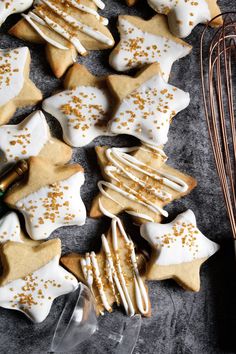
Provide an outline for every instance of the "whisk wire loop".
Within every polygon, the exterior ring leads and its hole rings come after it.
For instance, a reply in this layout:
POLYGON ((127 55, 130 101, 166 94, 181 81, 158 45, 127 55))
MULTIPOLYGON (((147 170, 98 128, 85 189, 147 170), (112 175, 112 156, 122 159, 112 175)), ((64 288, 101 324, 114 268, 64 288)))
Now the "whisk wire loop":
POLYGON ((207 24, 201 36, 200 59, 203 100, 206 120, 211 144, 218 174, 232 230, 233 236, 236 240, 236 187, 235 183, 236 175, 236 133, 235 120, 234 85, 236 65, 236 12, 229 12, 218 15, 207 24), (210 29, 211 22, 218 17, 222 17, 223 23, 221 27, 216 29, 210 29))

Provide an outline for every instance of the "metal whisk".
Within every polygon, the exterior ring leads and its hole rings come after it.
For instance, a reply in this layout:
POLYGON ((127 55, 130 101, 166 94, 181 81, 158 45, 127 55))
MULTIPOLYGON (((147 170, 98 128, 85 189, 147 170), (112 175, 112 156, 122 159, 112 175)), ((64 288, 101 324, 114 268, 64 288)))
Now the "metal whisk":
POLYGON ((221 27, 216 29, 211 29, 210 25, 213 20, 207 25, 202 34, 201 39, 201 73, 203 97, 205 113, 209 134, 214 156, 217 170, 219 177, 231 226, 234 239, 236 239, 236 185, 235 181, 236 165, 236 136, 234 99, 236 77, 236 12, 228 12, 215 17, 222 17, 223 22, 221 27))

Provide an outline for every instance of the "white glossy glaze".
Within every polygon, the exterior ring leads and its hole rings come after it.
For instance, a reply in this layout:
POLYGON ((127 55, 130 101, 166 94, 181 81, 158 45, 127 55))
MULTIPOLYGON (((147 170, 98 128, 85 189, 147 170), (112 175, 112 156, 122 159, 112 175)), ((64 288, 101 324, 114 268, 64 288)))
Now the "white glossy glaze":
POLYGON ((39 240, 48 238, 53 231, 62 226, 75 225, 82 225, 85 223, 86 215, 86 210, 80 195, 80 188, 84 181, 84 173, 78 172, 67 179, 41 188, 33 193, 30 194, 16 203, 17 209, 23 214, 25 219, 27 232, 32 239, 39 240))
POLYGON ((59 265, 59 256, 55 256, 49 263, 23 278, 15 280, 0 288, 0 306, 9 309, 17 310, 22 312, 34 322, 39 323, 45 319, 49 313, 52 305, 53 300, 59 296, 66 294, 75 290, 78 284, 78 283, 75 277, 59 265))
POLYGON ((74 147, 81 147, 86 145, 98 136, 105 135, 113 135, 107 128, 108 112, 110 107, 109 98, 106 91, 96 87, 88 86, 79 86, 72 90, 66 90, 51 97, 50 97, 43 101, 43 109, 57 119, 60 123, 62 127, 64 140, 70 145, 74 147))
POLYGON ((109 60, 110 65, 117 71, 126 71, 133 68, 140 68, 146 64, 150 64, 156 62, 160 64, 163 76, 166 81, 168 80, 172 65, 175 61, 189 54, 191 50, 191 47, 183 45, 166 37, 146 32, 121 17, 119 19, 119 26, 120 38, 119 51, 116 47, 110 55, 109 60))
POLYGON ((203 235, 197 227, 195 215, 191 210, 187 210, 187 211, 177 216, 172 222, 167 224, 153 223, 152 222, 141 225, 140 231, 143 238, 144 237, 157 252, 155 262, 157 265, 166 266, 175 264, 179 264, 187 262, 191 262, 197 259, 207 258, 214 254, 219 248, 218 244, 210 240, 203 235))

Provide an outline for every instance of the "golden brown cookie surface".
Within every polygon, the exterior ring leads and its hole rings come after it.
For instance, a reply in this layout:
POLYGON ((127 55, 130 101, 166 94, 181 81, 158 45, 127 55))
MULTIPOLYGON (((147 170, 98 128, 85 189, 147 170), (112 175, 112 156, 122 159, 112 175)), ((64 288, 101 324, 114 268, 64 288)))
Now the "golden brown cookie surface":
POLYGON ((69 70, 65 78, 64 83, 65 90, 50 97, 43 101, 43 109, 57 119, 61 124, 63 131, 63 138, 70 146, 77 147, 85 146, 98 136, 107 135, 112 135, 109 130, 108 126, 108 122, 111 116, 112 105, 113 100, 107 86, 105 77, 98 77, 93 75, 87 70, 85 66, 78 64, 74 64, 69 70))
POLYGON ((105 181, 100 181, 98 185, 100 192, 93 202, 90 214, 91 217, 99 217, 102 215, 99 207, 99 198, 107 210, 116 215, 123 211, 127 212, 134 216, 139 223, 149 220, 157 221, 161 220, 162 215, 166 216, 168 214, 164 211, 163 207, 173 201, 189 193, 196 185, 196 180, 188 175, 184 174, 165 164, 167 158, 163 151, 159 148, 155 148, 145 145, 139 147, 129 148, 120 148, 97 147, 96 150, 98 156, 98 160, 105 181))
POLYGON ((60 227, 68 225, 80 225, 84 224, 86 217, 86 210, 80 195, 80 188, 84 181, 84 175, 82 167, 78 164, 72 165, 56 166, 46 159, 41 157, 31 157, 29 160, 29 172, 28 177, 23 181, 9 190, 5 197, 5 202, 11 207, 19 210, 23 215, 25 219, 27 232, 32 239, 37 240, 48 238, 53 231, 60 227))
POLYGON ((60 295, 66 294, 74 290, 77 286, 77 281, 74 276, 68 272, 59 265, 59 260, 61 252, 61 243, 59 239, 55 239, 36 246, 9 241, 3 245, 0 251, 3 268, 3 273, 1 277, 0 296, 0 306, 8 309, 12 309, 20 311, 24 313, 33 321, 38 323, 43 321, 47 316, 50 310, 53 300, 60 295))
POLYGON ((59 140, 51 136, 51 133, 45 117, 41 110, 34 112, 17 125, 6 125, 0 126, 0 170, 21 159, 27 159, 32 156, 40 156, 46 158, 55 165, 67 163, 71 158, 72 154, 72 150, 70 147, 59 140))
POLYGON ((38 5, 21 20, 15 26, 10 29, 10 34, 22 39, 32 42, 41 43, 46 43, 46 55, 52 69, 56 77, 61 77, 65 72, 75 61, 77 54, 86 55, 88 50, 98 50, 110 48, 115 44, 113 38, 107 27, 107 20, 102 17, 98 14, 95 2, 87 0, 80 2, 73 0, 62 1, 47 0, 38 5))
MULTIPOLYGON (((183 38, 187 37, 191 32, 195 26, 201 23, 206 23, 216 16, 220 14, 221 12, 216 0, 209 0, 187 1, 183 0, 168 2, 168 3, 164 0, 147 0, 148 4, 158 13, 162 14, 167 15, 170 29, 172 33, 178 37, 183 38)), ((220 26, 222 22, 221 16, 212 22, 212 26, 220 26)))
POLYGON ((190 99, 189 94, 167 83, 163 78, 161 68, 158 63, 154 63, 140 70, 134 78, 126 75, 110 75, 107 79, 108 85, 116 100, 116 104, 110 124, 110 131, 115 134, 126 134, 134 136, 142 141, 151 145, 159 146, 167 142, 170 123, 177 113, 184 109, 189 105, 190 99))
POLYGON ((196 291, 200 291, 200 268, 203 263, 219 249, 218 244, 206 238, 197 227, 195 215, 191 210, 187 210, 187 211, 177 216, 176 219, 168 224, 150 223, 141 226, 141 234, 151 245, 153 249, 152 257, 147 270, 147 279, 152 280, 174 279, 177 282, 183 287, 189 290, 196 291))
POLYGON ((140 274, 134 248, 134 243, 129 239, 119 218, 113 218, 111 227, 106 236, 102 234, 102 247, 100 253, 91 252, 84 255, 73 253, 61 258, 61 263, 81 281, 85 282, 90 288, 95 297, 96 303, 97 314, 102 313, 106 310, 112 313, 112 306, 115 302, 118 306, 122 305, 128 315, 133 315, 136 313, 140 313, 145 316, 150 316, 151 311, 147 288, 145 285, 145 276, 140 274))
POLYGON ((120 15, 118 18, 118 28, 120 35, 120 41, 110 54, 109 61, 110 65, 117 71, 126 71, 135 68, 140 68, 145 65, 157 62, 160 63, 161 71, 166 81, 168 81, 172 65, 175 61, 189 54, 192 47, 177 37, 173 36, 169 30, 166 16, 162 15, 157 15, 148 20, 144 20, 140 17, 124 15, 120 15))

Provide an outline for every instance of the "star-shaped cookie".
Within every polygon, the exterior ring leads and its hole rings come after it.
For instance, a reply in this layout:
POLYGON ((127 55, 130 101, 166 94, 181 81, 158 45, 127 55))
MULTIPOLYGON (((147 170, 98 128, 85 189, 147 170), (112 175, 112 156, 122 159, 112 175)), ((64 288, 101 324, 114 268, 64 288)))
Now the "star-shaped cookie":
POLYGON ((120 42, 113 50, 110 55, 109 60, 110 65, 117 71, 126 71, 133 68, 140 68, 146 64, 150 64, 156 62, 160 64, 162 74, 166 81, 168 81, 172 65, 175 61, 189 54, 192 48, 192 47, 170 33, 166 17, 162 15, 157 15, 147 21, 135 16, 125 16, 123 15, 118 17, 118 27, 120 35, 120 42))
POLYGON ((53 300, 59 296, 66 294, 75 290, 78 284, 76 278, 59 265, 59 261, 61 253, 61 243, 59 239, 55 239, 36 246, 31 246, 16 242, 9 241, 2 246, 1 253, 1 258, 3 265, 3 274, 0 280, 0 306, 9 309, 21 311, 33 321, 37 323, 41 322, 46 318, 50 311, 53 300))
POLYGON ((6 125, 0 126, 0 170, 4 167, 21 159, 26 159, 32 156, 40 156, 45 157, 53 163, 56 164, 64 164, 69 161, 72 155, 72 149, 57 139, 52 137, 45 117, 41 111, 36 111, 24 119, 22 122, 17 125, 6 125))
POLYGON ((112 105, 112 99, 108 91, 105 78, 93 76, 83 65, 78 64, 74 64, 67 74, 64 84, 66 90, 44 100, 43 103, 43 109, 57 119, 60 123, 62 127, 64 140, 70 145, 74 147, 81 147, 89 143, 98 136, 105 135, 112 135, 107 128, 108 119, 110 118, 110 112, 112 105))
POLYGON ((134 216, 138 223, 150 221, 160 221, 162 216, 168 216, 168 214, 163 208, 172 201, 177 199, 189 193, 196 185, 195 179, 165 164, 167 157, 161 149, 151 147, 143 144, 142 146, 129 148, 119 148, 97 147, 96 150, 100 166, 105 180, 98 183, 98 187, 100 192, 93 202, 90 214, 91 217, 100 217, 102 214, 99 205, 99 199, 106 210, 116 215, 124 211, 134 216))
POLYGON ((99 15, 97 11, 98 7, 103 8, 104 4, 100 1, 94 0, 83 0, 82 2, 75 0, 42 0, 36 2, 33 11, 30 12, 14 26, 10 29, 9 33, 21 39, 36 43, 41 43, 46 45, 46 55, 50 65, 56 77, 61 77, 66 71, 76 60, 77 54, 86 55, 89 50, 100 50, 110 48, 114 46, 114 40, 106 25, 108 21, 99 15))
POLYGON ((9 16, 13 14, 22 12, 29 8, 33 3, 33 0, 1 0, 0 5, 0 27, 7 18, 9 16))
MULTIPOLYGON (((176 1, 166 0, 147 0, 148 4, 158 13, 163 14, 168 16, 168 21, 171 32, 178 37, 183 38, 187 37, 191 32, 195 26, 201 23, 206 23, 216 16, 220 14, 221 10, 217 4, 217 0, 199 0, 195 1, 189 0, 180 0, 176 1)), ((218 26, 222 24, 222 18, 217 18, 212 22, 212 26, 218 26)))
POLYGON ((195 215, 191 210, 187 210, 187 211, 179 215, 171 222, 167 224, 152 223, 152 222, 141 225, 141 234, 150 244, 153 248, 153 253, 151 261, 147 271, 147 278, 150 280, 160 280, 172 278, 185 288, 194 291, 199 291, 200 287, 200 268, 203 263, 219 249, 219 245, 204 236, 197 227, 195 215))
POLYGON ((136 137, 143 142, 153 145, 158 146, 166 143, 168 139, 167 137, 169 129, 170 123, 176 114, 187 107, 190 101, 189 94, 165 82, 162 76, 160 65, 156 63, 149 66, 138 74, 135 78, 123 75, 110 75, 107 79, 108 84, 117 99, 117 105, 110 123, 110 131, 115 134, 128 134, 136 137))
POLYGON ((100 253, 91 252, 84 255, 73 253, 65 256, 61 258, 61 263, 81 281, 88 285, 95 297, 97 314, 101 313, 105 310, 112 312, 112 306, 115 302, 119 306, 122 304, 127 315, 132 316, 136 313, 140 313, 144 316, 150 316, 151 310, 147 288, 145 285, 145 277, 140 272, 141 258, 136 255, 134 245, 130 238, 127 235, 120 220, 113 217, 111 227, 106 236, 102 234, 102 247, 100 253))
POLYGON ((84 181, 84 174, 81 165, 72 165, 56 166, 46 159, 41 157, 31 157, 29 160, 29 174, 28 179, 17 185, 8 192, 5 197, 5 201, 9 206, 19 210, 24 216, 26 225, 26 229, 30 237, 35 240, 47 239, 53 231, 58 228, 63 226, 78 225, 84 225, 86 217, 86 210, 80 195, 80 188, 84 181))
POLYGON ((0 49, 0 125, 7 123, 14 114, 17 108, 36 104, 37 103, 42 100, 42 94, 36 87, 33 82, 29 79, 30 63, 30 53, 28 47, 20 47, 22 48, 10 49, 0 49))

